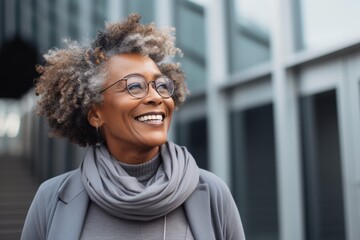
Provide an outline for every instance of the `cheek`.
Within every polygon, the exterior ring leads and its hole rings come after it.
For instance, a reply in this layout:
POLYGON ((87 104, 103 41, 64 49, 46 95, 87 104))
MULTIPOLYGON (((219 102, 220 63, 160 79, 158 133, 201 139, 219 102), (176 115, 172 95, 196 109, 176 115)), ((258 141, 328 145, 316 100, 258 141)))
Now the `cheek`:
POLYGON ((167 127, 169 128, 171 124, 173 111, 174 111, 175 107, 174 101, 173 101, 171 97, 171 101, 170 101, 166 104, 168 109, 168 125, 167 127))
POLYGON ((116 99, 110 99, 113 101, 106 101, 104 104, 104 109, 103 109, 106 121, 110 124, 118 123, 119 121, 122 122, 127 122, 128 120, 130 111, 134 108, 135 108, 134 103, 123 98, 119 97, 116 99))
POLYGON ((170 99, 166 99, 166 105, 168 109, 170 114, 172 114, 173 110, 174 112, 175 107, 175 103, 173 99, 174 98, 168 98, 170 99))

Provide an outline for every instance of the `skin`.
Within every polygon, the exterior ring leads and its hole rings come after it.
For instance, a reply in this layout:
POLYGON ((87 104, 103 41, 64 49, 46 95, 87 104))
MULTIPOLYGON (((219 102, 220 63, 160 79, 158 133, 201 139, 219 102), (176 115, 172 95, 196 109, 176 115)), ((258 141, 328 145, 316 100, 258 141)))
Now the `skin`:
MULTIPOLYGON (((167 135, 175 105, 172 98, 163 99, 156 91, 151 83, 148 94, 143 98, 139 99, 135 98, 126 91, 112 87, 102 93, 104 98, 103 104, 92 107, 88 114, 89 123, 93 126, 99 128, 106 142, 109 151, 113 157, 119 161, 131 164, 139 164, 151 160, 159 151, 160 146, 167 141, 167 135), (163 122, 139 122, 136 117, 150 113, 158 113, 164 116, 163 122)), ((128 75, 136 73, 144 76, 148 82, 154 80, 161 73, 156 64, 150 58, 136 54, 122 54, 111 57, 108 61, 107 66, 108 75, 103 87, 106 87, 128 75)))

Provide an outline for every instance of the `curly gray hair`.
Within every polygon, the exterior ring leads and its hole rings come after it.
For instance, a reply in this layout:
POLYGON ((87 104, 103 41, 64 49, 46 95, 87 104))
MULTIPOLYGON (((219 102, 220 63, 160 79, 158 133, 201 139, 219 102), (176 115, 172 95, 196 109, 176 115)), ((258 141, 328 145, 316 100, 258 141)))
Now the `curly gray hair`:
POLYGON ((90 46, 68 41, 65 49, 51 49, 44 56, 45 62, 43 66, 36 66, 40 75, 35 84, 36 94, 41 96, 39 103, 39 113, 47 118, 50 128, 50 135, 64 137, 81 146, 94 145, 99 141, 99 137, 94 128, 89 123, 87 119, 87 113, 93 105, 102 103, 103 98, 99 93, 106 78, 106 62, 112 56, 124 53, 137 53, 151 58, 157 65, 162 73, 172 79, 175 84, 175 91, 173 97, 176 107, 184 102, 188 92, 184 76, 179 63, 169 63, 164 61, 168 58, 172 58, 177 54, 181 54, 181 50, 174 46, 175 39, 173 35, 174 29, 159 29, 153 24, 143 25, 139 23, 141 17, 137 14, 132 14, 123 22, 107 24, 104 31, 99 33, 94 41, 90 46))

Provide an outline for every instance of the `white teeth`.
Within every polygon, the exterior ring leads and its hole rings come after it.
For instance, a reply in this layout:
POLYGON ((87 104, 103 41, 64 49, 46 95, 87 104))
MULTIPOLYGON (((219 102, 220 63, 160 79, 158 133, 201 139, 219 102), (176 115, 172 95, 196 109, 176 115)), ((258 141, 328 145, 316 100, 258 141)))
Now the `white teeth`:
POLYGON ((163 116, 161 115, 145 115, 147 116, 142 116, 137 118, 137 120, 141 122, 150 121, 161 121, 163 120, 163 116))

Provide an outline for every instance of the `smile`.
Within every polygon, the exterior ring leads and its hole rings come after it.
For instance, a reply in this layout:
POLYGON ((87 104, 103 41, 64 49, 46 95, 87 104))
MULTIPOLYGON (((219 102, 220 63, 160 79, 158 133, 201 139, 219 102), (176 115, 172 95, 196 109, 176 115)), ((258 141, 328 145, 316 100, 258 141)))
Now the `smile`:
POLYGON ((152 114, 150 115, 144 115, 136 118, 137 121, 144 122, 162 122, 164 118, 164 116, 160 114, 152 114))

